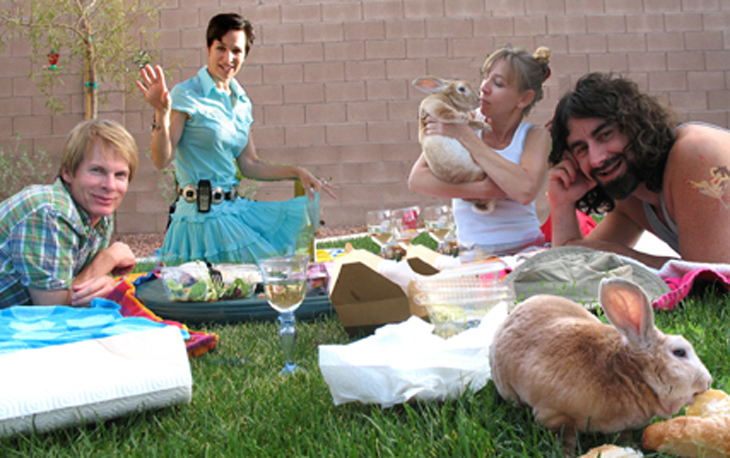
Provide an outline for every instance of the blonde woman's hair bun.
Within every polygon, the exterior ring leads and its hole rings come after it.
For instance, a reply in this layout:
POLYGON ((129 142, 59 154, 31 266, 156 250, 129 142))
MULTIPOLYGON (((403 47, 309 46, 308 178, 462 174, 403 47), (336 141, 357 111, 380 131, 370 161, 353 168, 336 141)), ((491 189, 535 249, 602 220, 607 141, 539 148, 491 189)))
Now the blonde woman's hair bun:
POLYGON ((543 72, 543 82, 547 80, 551 75, 551 70, 549 64, 551 53, 550 49, 544 46, 542 46, 537 48, 533 55, 538 64, 542 66, 543 72))
POLYGON ((536 50, 533 54, 533 56, 539 64, 545 65, 549 64, 551 55, 551 51, 548 47, 540 46, 536 50))

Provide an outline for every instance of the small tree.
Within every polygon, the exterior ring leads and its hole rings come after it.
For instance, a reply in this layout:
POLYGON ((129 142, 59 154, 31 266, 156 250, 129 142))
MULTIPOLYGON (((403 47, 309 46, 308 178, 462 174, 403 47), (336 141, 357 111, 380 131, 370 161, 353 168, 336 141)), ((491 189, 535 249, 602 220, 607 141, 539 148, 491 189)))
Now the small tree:
MULTIPOLYGON (((56 81, 63 84, 61 69, 81 61, 86 120, 95 118, 98 112, 99 96, 99 83, 108 83, 122 87, 128 93, 135 90, 134 80, 138 78, 138 68, 152 60, 153 56, 145 50, 150 39, 154 37, 147 29, 154 21, 164 0, 10 0, 6 9, 0 11, 0 22, 3 26, 3 34, 8 37, 29 39, 32 51, 31 60, 32 64, 31 77, 36 81, 39 88, 48 98, 46 105, 54 113, 63 112, 64 106, 51 92, 56 81), (53 60, 59 60, 58 66, 53 60)), ((102 96, 102 104, 106 99, 102 96)))

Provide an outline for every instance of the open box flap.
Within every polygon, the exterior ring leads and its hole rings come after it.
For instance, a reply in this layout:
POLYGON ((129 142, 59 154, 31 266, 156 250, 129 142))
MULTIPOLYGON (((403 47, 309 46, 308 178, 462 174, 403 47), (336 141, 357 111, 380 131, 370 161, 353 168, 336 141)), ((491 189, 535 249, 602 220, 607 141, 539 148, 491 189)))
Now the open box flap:
POLYGON ((333 289, 330 298, 333 305, 352 304, 376 301, 397 298, 406 298, 405 294, 400 286, 389 280, 361 262, 355 262, 342 265, 342 266, 333 289))

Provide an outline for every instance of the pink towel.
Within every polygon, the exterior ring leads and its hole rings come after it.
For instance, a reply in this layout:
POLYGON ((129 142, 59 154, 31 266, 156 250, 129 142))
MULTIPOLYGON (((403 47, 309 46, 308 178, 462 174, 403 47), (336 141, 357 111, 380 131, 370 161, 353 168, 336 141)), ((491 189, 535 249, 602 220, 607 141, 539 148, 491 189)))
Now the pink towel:
POLYGON ((655 309, 662 309, 671 311, 690 291, 696 280, 705 280, 716 281, 723 285, 727 290, 730 290, 730 264, 704 263, 698 263, 679 260, 670 260, 659 270, 659 275, 669 286, 671 291, 663 295, 652 304, 655 309))

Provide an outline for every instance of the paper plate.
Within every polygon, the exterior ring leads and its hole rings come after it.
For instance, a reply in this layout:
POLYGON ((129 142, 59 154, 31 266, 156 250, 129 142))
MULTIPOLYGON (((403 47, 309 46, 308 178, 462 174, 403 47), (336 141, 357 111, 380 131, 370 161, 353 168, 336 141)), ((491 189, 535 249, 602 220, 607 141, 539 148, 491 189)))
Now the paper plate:
MULTIPOLYGON (((168 300, 162 281, 155 279, 139 284, 136 288, 136 296, 149 309, 162 318, 187 323, 239 323, 257 321, 275 321, 280 314, 268 305, 267 300, 254 297, 245 299, 211 302, 177 302, 168 300)), ((308 296, 295 312, 296 318, 301 321, 306 321, 334 313, 334 309, 327 295, 308 296)))

